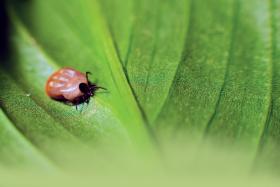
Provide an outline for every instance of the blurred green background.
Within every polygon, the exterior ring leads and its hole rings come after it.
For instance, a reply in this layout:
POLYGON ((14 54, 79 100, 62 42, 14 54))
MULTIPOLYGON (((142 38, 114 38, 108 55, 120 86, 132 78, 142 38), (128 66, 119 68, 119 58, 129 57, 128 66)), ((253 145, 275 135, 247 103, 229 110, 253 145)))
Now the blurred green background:
POLYGON ((63 178, 64 174, 69 172, 75 175, 96 176, 102 175, 115 176, 145 175, 162 181, 166 180, 166 176, 190 179, 207 178, 219 181, 222 177, 227 184, 237 184, 235 177, 262 184, 255 175, 270 177, 278 175, 280 164, 280 74, 278 70, 280 66, 280 0, 44 0, 9 0, 1 2, 0 125, 0 164, 4 175, 29 175, 34 170, 63 178), (79 110, 48 98, 44 89, 46 81, 53 72, 61 67, 71 67, 83 72, 91 71, 90 80, 108 89, 107 92, 98 92, 88 105, 79 105, 79 110), (236 183, 226 182, 232 180, 236 183))

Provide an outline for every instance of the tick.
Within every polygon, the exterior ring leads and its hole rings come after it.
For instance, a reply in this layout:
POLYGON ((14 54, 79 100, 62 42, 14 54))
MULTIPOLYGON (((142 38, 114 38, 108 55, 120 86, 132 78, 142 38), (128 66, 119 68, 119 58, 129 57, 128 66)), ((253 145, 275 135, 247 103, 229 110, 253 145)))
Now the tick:
POLYGON ((97 86, 96 84, 90 82, 88 76, 91 72, 82 73, 72 68, 66 67, 65 67, 53 73, 48 79, 45 88, 47 95, 53 99, 67 103, 76 106, 83 103, 89 103, 91 97, 95 95, 95 92, 99 89, 105 89, 105 88, 97 86))

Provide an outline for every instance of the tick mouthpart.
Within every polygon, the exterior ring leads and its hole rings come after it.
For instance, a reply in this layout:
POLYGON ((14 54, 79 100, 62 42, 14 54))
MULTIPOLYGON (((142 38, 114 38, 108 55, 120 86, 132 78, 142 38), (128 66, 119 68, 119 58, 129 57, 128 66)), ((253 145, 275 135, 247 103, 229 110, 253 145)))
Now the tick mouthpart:
POLYGON ((79 86, 80 91, 86 95, 92 97, 90 96, 94 96, 96 91, 99 89, 102 89, 107 90, 106 88, 100 87, 95 84, 88 83, 90 84, 81 83, 79 86))

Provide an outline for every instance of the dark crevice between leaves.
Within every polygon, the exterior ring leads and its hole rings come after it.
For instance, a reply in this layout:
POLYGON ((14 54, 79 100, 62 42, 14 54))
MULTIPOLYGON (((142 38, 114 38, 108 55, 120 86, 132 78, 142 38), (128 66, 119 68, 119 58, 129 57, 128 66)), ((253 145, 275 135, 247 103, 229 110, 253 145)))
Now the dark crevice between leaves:
POLYGON ((129 79, 127 75, 127 80, 130 87, 133 95, 137 104, 138 107, 141 113, 141 115, 144 121, 146 128, 148 131, 152 139, 155 144, 159 149, 161 152, 161 145, 156 135, 156 134, 152 128, 147 116, 143 108, 141 107, 140 102, 137 97, 136 93, 135 93, 134 89, 132 89, 130 80, 129 79))
POLYGON ((159 149, 160 150, 161 150, 161 146, 159 141, 156 135, 156 134, 152 128, 147 116, 143 108, 141 107, 140 102, 137 97, 137 95, 131 85, 131 83, 127 73, 127 72, 126 68, 124 71, 129 85, 132 93, 139 109, 141 113, 142 118, 144 121, 146 128, 148 131, 152 139, 155 144, 159 149))
MULTIPOLYGON (((121 62, 125 76, 126 76, 127 82, 129 86, 135 100, 138 108, 144 121, 146 128, 156 146, 161 150, 160 146, 161 147, 157 137, 155 133, 151 127, 151 124, 150 124, 147 116, 144 110, 141 106, 136 93, 135 92, 133 88, 130 80, 128 74, 126 66, 127 68, 127 66, 130 53, 131 53, 134 35, 135 23, 134 21, 130 32, 129 40, 128 49, 126 53, 125 59, 122 59, 120 52, 120 50, 118 44, 114 35, 113 29, 110 24, 108 20, 108 16, 105 15, 108 29, 112 39, 113 43, 119 62, 121 62)), ((158 13, 158 21, 159 19, 160 13, 159 15, 158 13)), ((136 8, 138 7, 133 6, 136 8)), ((105 14, 104 12, 103 16, 105 14)))
POLYGON ((128 42, 128 48, 125 57, 122 57, 121 54, 119 46, 115 36, 113 27, 112 26, 109 22, 110 18, 111 19, 105 12, 104 7, 101 2, 100 8, 101 6, 102 10, 102 14, 105 18, 106 22, 106 26, 108 27, 108 30, 111 36, 115 50, 119 60, 122 64, 122 66, 125 71, 126 78, 127 76, 128 78, 126 68, 128 60, 129 55, 131 51, 133 40, 133 34, 135 25, 134 21, 130 30, 130 33, 128 42))
POLYGON ((228 77, 230 64, 232 63, 232 59, 235 41, 239 18, 240 18, 240 12, 239 14, 240 6, 240 0, 236 0, 233 9, 234 9, 233 14, 234 14, 233 17, 232 24, 233 22, 232 32, 230 40, 231 40, 230 42, 228 58, 226 66, 226 68, 224 76, 224 81, 220 91, 218 99, 216 103, 214 111, 209 120, 205 129, 204 136, 205 137, 207 136, 212 125, 214 120, 216 117, 221 100, 222 96, 224 93, 225 85, 226 87, 228 77))
POLYGON ((272 77, 271 82, 270 101, 271 99, 266 119, 266 123, 265 123, 262 135, 259 142, 259 146, 257 152, 256 159, 257 161, 258 155, 260 155, 262 153, 267 140, 267 138, 269 135, 269 128, 271 124, 273 118, 274 106, 274 93, 273 95, 274 89, 273 90, 274 85, 277 85, 276 78, 274 71, 274 58, 276 55, 276 41, 275 22, 277 21, 274 16, 274 12, 275 2, 274 0, 268 0, 270 4, 270 10, 269 8, 270 13, 270 17, 271 37, 271 57, 270 59, 271 63, 272 77))
POLYGON ((9 41, 8 41, 10 30, 10 26, 7 11, 6 1, 5 0, 1 0, 3 1, 0 1, 0 36, 0 60, 1 58, 4 62, 7 58, 9 53, 9 41))
MULTIPOLYGON (((109 18, 105 12, 102 5, 100 5, 102 8, 102 14, 106 19, 106 25, 108 29, 109 33, 111 36, 112 41, 116 54, 118 58, 119 62, 121 62, 121 64, 123 68, 124 73, 126 77, 131 90, 132 90, 132 93, 136 101, 139 108, 138 99, 137 101, 136 96, 132 89, 131 84, 129 80, 128 75, 126 68, 127 60, 129 55, 128 54, 130 53, 132 44, 132 37, 133 27, 132 27, 130 35, 129 44, 129 48, 126 55, 126 59, 124 60, 122 59, 119 46, 114 34, 113 29, 111 25, 108 20, 109 20, 109 18)), ((117 85, 117 83, 113 76, 113 82, 114 80, 115 85, 117 85)), ((113 73, 111 69, 110 68, 110 72, 112 76, 113 74, 113 73)), ((141 112, 142 114, 142 109, 141 112)), ((119 90, 118 91, 119 93, 119 90)))
MULTIPOLYGON (((121 63, 122 61, 122 60, 119 47, 118 48, 117 42, 113 34, 111 26, 108 24, 109 32, 112 37, 111 36, 113 44, 113 45, 115 49, 117 56, 121 63)), ((122 64, 123 66, 123 63, 122 64)), ((124 66, 123 67, 124 69, 124 66)))
MULTIPOLYGON (((128 62, 130 52, 131 53, 133 41, 134 41, 134 33, 133 35, 135 27, 135 23, 133 22, 132 28, 130 33, 129 40, 128 48, 124 61, 124 69, 126 69, 128 62)), ((127 71, 125 71, 127 78, 128 76, 127 71)))

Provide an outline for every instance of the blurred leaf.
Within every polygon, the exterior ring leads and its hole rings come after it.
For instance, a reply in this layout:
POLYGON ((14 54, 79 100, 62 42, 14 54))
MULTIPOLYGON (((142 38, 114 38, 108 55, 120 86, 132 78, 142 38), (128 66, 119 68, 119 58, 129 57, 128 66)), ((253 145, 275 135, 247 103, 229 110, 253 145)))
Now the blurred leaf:
POLYGON ((271 96, 269 112, 267 118, 263 135, 260 145, 260 150, 261 156, 263 156, 265 160, 270 160, 264 163, 266 165, 270 165, 270 169, 279 171, 278 169, 280 164, 279 159, 280 154, 279 150, 280 138, 280 130, 279 126, 280 122, 280 118, 279 114, 280 108, 280 102, 279 98, 280 88, 280 75, 279 71, 280 65, 280 11, 279 13, 280 5, 280 0, 274 0, 270 2, 270 26, 271 30, 270 34, 271 38, 271 51, 270 55, 272 62, 272 75, 271 96))
POLYGON ((39 167, 37 166, 48 168, 52 168, 52 164, 40 153, 22 136, 16 129, 14 129, 13 125, 10 121, 5 115, 1 109, 0 111, 0 123, 1 125, 0 130, 1 144, 0 142, 1 150, 0 155, 2 163, 1 164, 9 166, 12 165, 28 166, 39 167))

